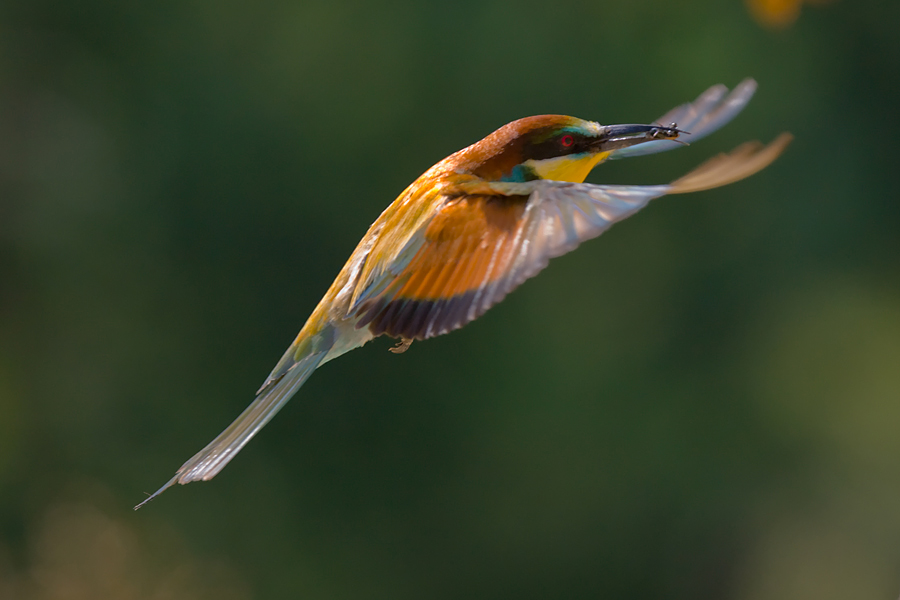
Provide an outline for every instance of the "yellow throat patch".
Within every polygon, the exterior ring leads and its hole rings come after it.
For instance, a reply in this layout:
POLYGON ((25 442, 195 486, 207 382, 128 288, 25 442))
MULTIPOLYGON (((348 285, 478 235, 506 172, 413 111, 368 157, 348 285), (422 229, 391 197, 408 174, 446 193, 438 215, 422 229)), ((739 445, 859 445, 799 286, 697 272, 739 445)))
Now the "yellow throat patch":
POLYGON ((522 164, 530 168, 542 179, 582 183, 593 168, 603 161, 609 156, 610 152, 602 152, 585 156, 564 156, 541 160, 529 160, 522 164))

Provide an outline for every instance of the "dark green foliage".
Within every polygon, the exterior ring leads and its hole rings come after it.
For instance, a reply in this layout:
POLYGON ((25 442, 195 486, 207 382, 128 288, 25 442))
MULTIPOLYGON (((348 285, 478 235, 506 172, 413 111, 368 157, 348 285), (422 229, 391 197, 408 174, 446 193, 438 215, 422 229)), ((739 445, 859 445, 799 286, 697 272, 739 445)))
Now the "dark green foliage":
POLYGON ((172 597, 343 598, 632 598, 768 600, 897 597, 900 538, 900 206, 896 189, 897 109, 900 104, 900 3, 866 0, 806 8, 794 27, 774 34, 755 25, 741 1, 369 3, 343 2, 147 2, 9 0, 0 5, 0 597, 51 598, 39 573, 92 573, 77 561, 94 561, 148 599, 169 584, 172 597), (171 490, 137 514, 127 512, 244 409, 370 223, 405 186, 432 164, 516 117, 558 112, 607 123, 648 122, 718 82, 732 86, 748 75, 759 80, 759 94, 730 126, 687 149, 602 166, 592 182, 665 183, 720 151, 790 129, 797 139, 778 162, 750 180, 709 192, 664 199, 549 267, 472 325, 394 356, 383 339, 327 365, 215 481, 171 490))

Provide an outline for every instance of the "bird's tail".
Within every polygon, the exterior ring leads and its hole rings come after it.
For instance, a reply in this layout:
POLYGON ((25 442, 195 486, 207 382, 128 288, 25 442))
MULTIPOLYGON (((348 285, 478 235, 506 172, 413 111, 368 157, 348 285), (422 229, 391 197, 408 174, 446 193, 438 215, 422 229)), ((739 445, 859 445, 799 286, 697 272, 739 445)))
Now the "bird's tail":
POLYGON ((212 479, 286 403, 319 365, 333 345, 333 330, 328 325, 325 331, 311 337, 301 335, 286 352, 258 392, 256 398, 240 415, 237 419, 204 448, 181 466, 176 475, 157 491, 135 507, 135 511, 176 483, 185 484, 195 481, 212 479))

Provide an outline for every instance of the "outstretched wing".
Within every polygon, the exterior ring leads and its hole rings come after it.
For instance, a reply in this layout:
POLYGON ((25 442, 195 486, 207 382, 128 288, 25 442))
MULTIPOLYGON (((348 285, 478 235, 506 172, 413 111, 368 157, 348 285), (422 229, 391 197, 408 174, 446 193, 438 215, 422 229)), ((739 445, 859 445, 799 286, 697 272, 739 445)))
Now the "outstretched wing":
MULTIPOLYGON (((381 286, 382 292, 356 306, 357 327, 368 326, 373 334, 410 339, 426 339, 454 330, 477 318, 523 282, 547 266, 550 259, 571 251, 584 241, 598 236, 615 223, 637 212, 653 199, 666 194, 709 189, 747 177, 771 163, 790 141, 790 136, 781 136, 768 146, 745 144, 732 153, 718 156, 669 185, 644 186, 594 185, 542 180, 530 183, 530 195, 470 195, 450 199, 414 237, 415 251, 395 277, 381 286)), ((522 183, 509 188, 520 192, 522 183)))
POLYGON ((678 128, 686 133, 678 141, 666 140, 657 140, 613 151, 609 159, 617 159, 644 155, 671 150, 680 146, 680 142, 693 143, 720 128, 734 118, 748 103, 756 91, 757 83, 751 77, 740 82, 730 94, 726 86, 720 84, 712 87, 705 91, 693 102, 684 104, 673 109, 654 122, 666 126, 676 122, 678 128))
POLYGON ((604 186, 548 181, 536 182, 530 196, 475 195, 458 197, 448 202, 422 232, 424 242, 405 268, 384 293, 359 307, 357 327, 368 326, 373 334, 410 339, 424 339, 447 333, 477 318, 523 282, 543 269, 551 258, 567 253, 584 241, 599 235, 614 223, 635 213, 652 199, 668 192, 668 186, 604 186))

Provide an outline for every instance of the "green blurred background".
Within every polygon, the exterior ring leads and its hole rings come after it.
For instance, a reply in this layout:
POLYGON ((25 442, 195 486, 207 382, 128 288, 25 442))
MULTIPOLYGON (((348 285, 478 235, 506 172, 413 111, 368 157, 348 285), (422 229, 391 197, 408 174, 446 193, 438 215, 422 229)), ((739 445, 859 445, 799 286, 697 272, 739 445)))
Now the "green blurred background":
POLYGON ((900 2, 856 0, 809 7, 787 28, 765 28, 740 0, 394 3, 188 0, 155 2, 8 0, 0 5, 0 597, 5 599, 360 598, 630 598, 767 600, 896 598, 900 587, 900 212, 897 179, 900 90, 900 2), (745 112, 723 131, 687 149, 603 166, 591 182, 663 183, 740 142, 792 131, 797 139, 778 163, 751 179, 719 190, 663 199, 550 267, 472 325, 394 356, 384 338, 328 364, 215 481, 171 490, 136 514, 129 510, 243 410, 370 223, 403 188, 433 163, 514 118, 553 111, 611 123, 650 121, 716 83, 734 85, 748 75, 758 79, 760 90, 745 112))

